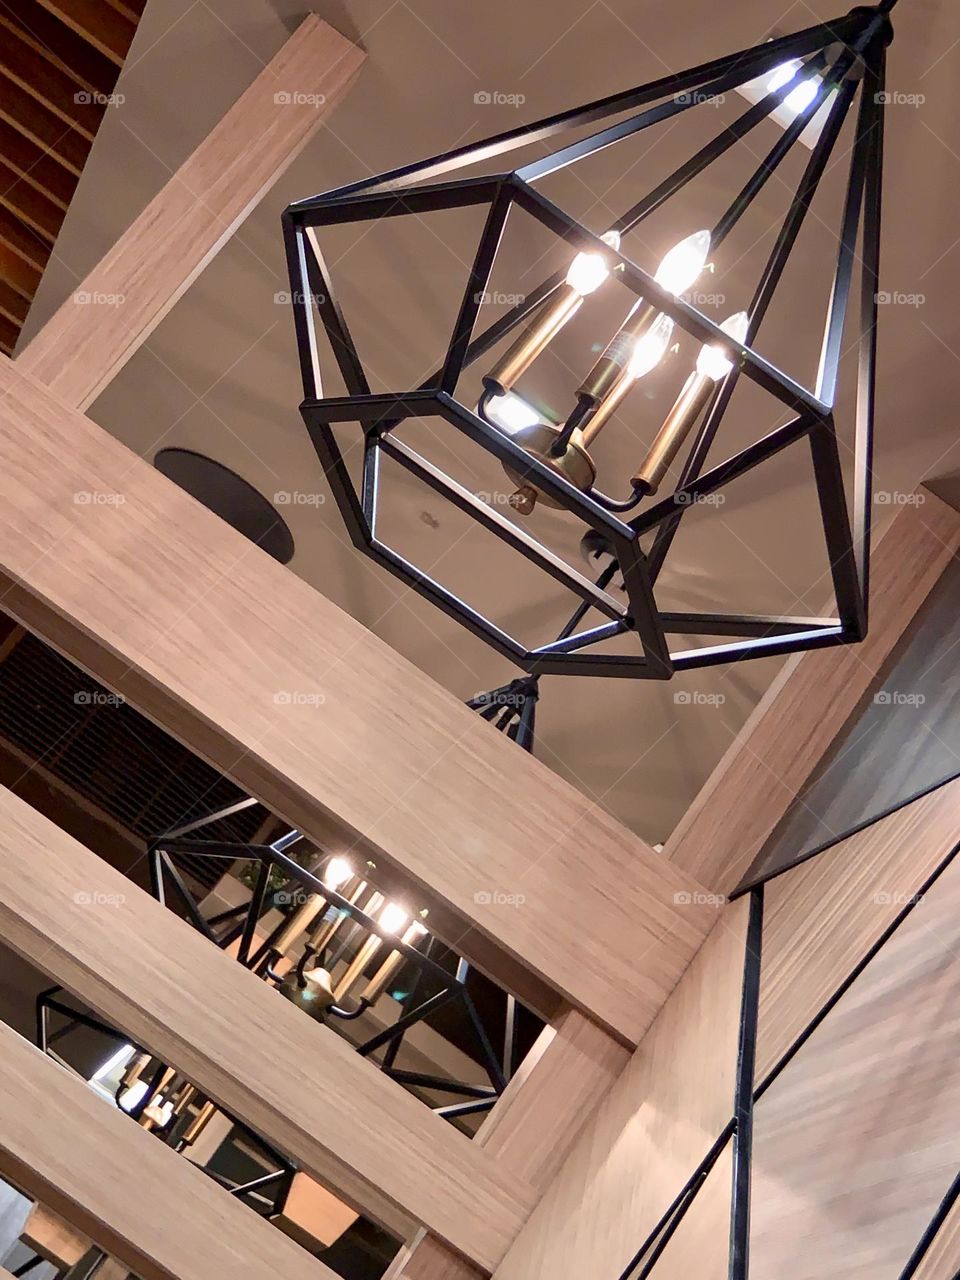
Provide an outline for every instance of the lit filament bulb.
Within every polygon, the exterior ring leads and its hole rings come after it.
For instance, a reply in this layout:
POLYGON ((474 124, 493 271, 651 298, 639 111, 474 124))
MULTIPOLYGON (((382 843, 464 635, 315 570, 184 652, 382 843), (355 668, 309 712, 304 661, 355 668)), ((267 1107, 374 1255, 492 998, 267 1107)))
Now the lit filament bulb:
MULTIPOLYGON (((821 82, 819 76, 813 75, 802 80, 784 99, 781 105, 793 115, 799 115, 811 104, 817 95, 821 82)), ((766 84, 766 93, 772 93, 782 88, 792 80, 801 69, 802 65, 798 59, 780 65, 774 70, 766 84)))
MULTIPOLYGON (((656 437, 644 461, 631 481, 635 489, 646 494, 655 493, 684 442, 708 403, 716 384, 733 370, 734 362, 729 353, 720 344, 705 344, 699 353, 695 370, 691 373, 656 437)), ((745 311, 730 317, 721 324, 722 331, 739 343, 745 342, 749 328, 749 317, 745 311)))
POLYGON ((325 887, 335 892, 339 890, 354 873, 349 862, 341 857, 334 857, 329 862, 323 874, 322 880, 325 887))
MULTIPOLYGON (((504 397, 553 339, 578 311, 585 297, 595 292, 610 275, 611 266, 601 251, 584 251, 576 255, 569 268, 563 285, 552 300, 544 304, 539 314, 483 379, 485 394, 480 405, 481 415, 489 417, 493 397, 504 397)), ((614 250, 619 250, 621 236, 617 230, 610 230, 599 237, 614 250)))
MULTIPOLYGON (((640 369, 648 356, 640 356, 639 351, 649 352, 658 350, 659 338, 652 339, 653 347, 642 347, 643 340, 667 319, 656 306, 643 299, 639 299, 578 390, 578 406, 583 417, 598 406, 602 409, 604 400, 624 375, 630 376, 628 366, 636 360, 640 369)), ((704 229, 692 234, 672 247, 661 261, 655 275, 656 282, 675 296, 686 291, 696 281, 704 267, 711 244, 711 233, 704 229)), ((669 331, 656 359, 643 372, 655 366, 669 345, 670 335, 669 331)), ((643 374, 635 373, 631 382, 643 374)))

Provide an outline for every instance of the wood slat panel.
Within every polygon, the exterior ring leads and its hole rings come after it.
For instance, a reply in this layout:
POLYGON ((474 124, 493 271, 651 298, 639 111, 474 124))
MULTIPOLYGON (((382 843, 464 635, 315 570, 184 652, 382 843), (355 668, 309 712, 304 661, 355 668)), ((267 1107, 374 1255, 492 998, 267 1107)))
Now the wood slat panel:
POLYGON ((191 1164, 98 1097, 82 1080, 51 1060, 5 1025, 0 1023, 0 1174, 31 1196, 42 1201, 107 1252, 118 1257, 143 1280, 209 1280, 215 1276, 241 1280, 335 1280, 334 1273, 225 1192, 191 1164))
POLYGON ((33 231, 44 237, 50 245, 55 239, 63 219, 63 210, 46 196, 24 181, 19 174, 0 159, 0 202, 33 231))
POLYGON ((6 164, 15 171, 22 180, 48 198, 65 212, 73 193, 76 179, 67 169, 5 120, 0 119, 0 152, 6 164))
POLYGON ((534 1204, 533 1189, 393 1082, 331 1030, 314 1022, 121 875, 8 791, 0 790, 0 937, 92 1007, 105 1019, 176 1067, 227 1111, 243 1120, 343 1197, 405 1234, 416 1221, 482 1265, 493 1267, 534 1204))
POLYGON ((45 58, 23 36, 17 27, 6 25, 0 29, 0 68, 6 77, 28 93, 67 125, 74 128, 92 144, 105 111, 105 104, 92 101, 90 95, 79 89, 75 80, 45 58))
POLYGON ((135 32, 135 24, 116 10, 112 11, 97 0, 38 0, 43 7, 58 18, 90 44, 121 68, 135 32))
POLYGON ((756 1105, 754 1132, 751 1273, 759 1277, 788 1277, 792 1280, 893 1280, 898 1277, 960 1167, 960 1134, 954 1119, 960 1110, 960 1014, 956 996, 960 978, 960 864, 955 859, 756 1105))
POLYGON ((765 892, 765 918, 757 1058, 758 1079, 762 1079, 836 990, 960 838, 960 783, 957 779, 768 883, 765 892))
POLYGON ((955 1280, 960 1270, 960 1203, 956 1203, 952 1208, 917 1270, 913 1280, 955 1280))
POLYGON ((881 539, 872 560, 871 619, 869 637, 857 646, 799 654, 786 663, 668 841, 665 852, 669 860, 720 893, 730 893, 748 871, 764 843, 823 758, 960 544, 960 513, 924 489, 922 503, 902 509, 881 539))
POLYGON ((730 905, 633 1057, 579 1137, 561 1169, 495 1274, 496 1280, 579 1280, 620 1275, 732 1116, 741 998, 749 903, 743 900, 730 905))
POLYGON ((85 408, 138 348, 264 194, 317 131, 345 93, 364 61, 364 53, 316 16, 308 16, 275 57, 77 289, 89 295, 121 295, 125 300, 121 308, 103 308, 96 325, 69 298, 19 356, 23 366, 77 407, 85 408), (302 95, 292 102, 277 99, 297 93, 302 95))
POLYGON ((53 156, 78 178, 88 155, 90 146, 90 141, 74 128, 65 125, 63 121, 7 75, 0 69, 0 117, 43 150, 53 156))
POLYGON ((108 94, 113 90, 118 74, 118 67, 42 7, 36 0, 21 0, 15 11, 11 6, 0 9, 0 26, 17 31, 22 39, 50 62, 73 79, 78 86, 92 92, 108 94))
POLYGON ((694 884, 604 811, 468 709, 349 617, 24 372, 23 359, 0 362, 0 569, 10 584, 0 598, 3 608, 89 670, 308 836, 320 835, 333 819, 352 845, 395 869, 492 941, 513 966, 519 960, 566 999, 628 1040, 638 1040, 694 955, 718 912, 694 884))

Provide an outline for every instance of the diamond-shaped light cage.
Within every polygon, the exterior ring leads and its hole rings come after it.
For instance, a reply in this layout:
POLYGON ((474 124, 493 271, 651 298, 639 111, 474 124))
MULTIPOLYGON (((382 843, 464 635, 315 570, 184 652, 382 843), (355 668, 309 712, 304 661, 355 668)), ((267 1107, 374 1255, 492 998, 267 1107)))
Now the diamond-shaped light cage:
POLYGON ((667 678, 677 670, 859 641, 866 634, 885 55, 891 36, 892 0, 841 17, 443 155, 290 205, 283 218, 304 394, 302 414, 354 545, 529 673, 667 678), (602 252, 624 286, 659 309, 699 342, 720 344, 734 365, 718 383, 688 452, 675 492, 627 520, 626 507, 591 488, 585 493, 456 398, 460 374, 536 311, 563 285, 562 272, 545 281, 484 332, 474 332, 509 211, 516 204, 577 252, 602 252), (728 232, 813 118, 824 121, 751 303, 746 340, 741 344, 536 190, 537 179, 768 74, 788 60, 799 61, 795 77, 769 92, 617 221, 614 230, 629 231, 772 114, 813 67, 818 92, 795 117, 716 227, 713 246, 728 232), (653 588, 681 519, 691 506, 805 437, 809 446, 836 602, 836 619, 663 613, 657 608, 653 588), (317 228, 470 206, 487 206, 487 216, 442 367, 411 392, 372 394, 315 233, 317 228), (580 603, 560 639, 531 650, 379 539, 376 522, 381 456, 385 454, 568 588, 580 603), (757 353, 752 346, 846 119, 859 97, 835 272, 815 390, 800 385, 757 353), (395 430, 406 418, 440 417, 604 538, 616 557, 594 581, 395 437, 395 430), (741 375, 774 396, 793 415, 790 421, 706 471, 705 460, 741 375), (852 515, 848 509, 833 414, 848 307, 856 274, 860 292, 859 365, 852 515), (511 173, 437 182, 455 170, 629 111, 630 115, 511 173), (362 483, 355 487, 330 424, 361 423, 365 447, 362 483), (322 325, 349 394, 322 397, 318 338, 322 325), (634 631, 642 652, 622 655, 595 651, 605 640, 634 631), (667 634, 737 639, 671 653, 667 634), (626 602, 605 590, 616 573, 622 575, 626 602), (598 626, 575 630, 590 609, 605 617, 598 626), (644 553, 639 540, 653 531, 653 542, 644 553))

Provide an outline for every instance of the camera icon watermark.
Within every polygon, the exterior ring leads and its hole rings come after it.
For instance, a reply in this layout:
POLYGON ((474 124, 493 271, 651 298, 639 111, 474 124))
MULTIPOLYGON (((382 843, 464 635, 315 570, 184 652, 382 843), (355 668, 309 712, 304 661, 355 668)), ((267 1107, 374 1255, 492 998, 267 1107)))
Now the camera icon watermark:
POLYGON ((282 90, 274 93, 273 98, 275 105, 288 105, 309 106, 315 108, 324 106, 327 100, 326 95, 322 94, 304 92, 299 90, 287 91, 282 90))
POLYGON ((727 700, 725 695, 721 693, 708 693, 701 691, 676 691, 673 696, 674 704, 680 706, 700 706, 719 707, 724 705, 727 700))
POLYGON ((525 104, 527 96, 517 93, 508 93, 497 90, 480 90, 473 95, 473 100, 476 105, 503 105, 519 107, 525 104))
POLYGON ((98 291, 76 290, 72 296, 73 303, 77 305, 87 305, 117 307, 122 306, 126 300, 126 295, 122 293, 98 291))
POLYGON ((275 705, 282 706, 322 706, 326 700, 325 696, 322 692, 295 690, 280 690, 273 693, 272 700, 275 705))
POLYGON ((79 90, 73 96, 74 103, 79 105, 116 106, 121 106, 126 100, 124 93, 105 93, 89 90, 79 90))
POLYGON ((79 891, 73 895, 73 902, 79 906, 108 906, 115 907, 123 905, 126 901, 126 895, 119 893, 105 893, 101 891, 79 891))
POLYGON ((718 108, 726 102, 726 95, 722 93, 712 94, 706 93, 701 90, 691 90, 674 95, 674 102, 681 106, 711 105, 718 108))
POLYGON ((126 700, 122 695, 105 690, 79 690, 73 696, 73 703, 78 706, 122 706, 126 704, 126 700))
POLYGON ((515 293, 493 290, 484 290, 475 294, 473 300, 478 305, 501 305, 516 306, 524 303, 526 299, 525 293, 515 293))
POLYGON ((519 893, 509 893, 499 890, 480 890, 473 895, 474 904, 481 905, 506 906, 517 909, 523 906, 527 900, 526 895, 519 893))
POLYGON ((900 291, 878 291, 875 295, 876 305, 896 305, 918 308, 926 304, 926 295, 922 293, 915 293, 900 291))
POLYGON ((924 505, 927 496, 921 492, 891 491, 880 490, 874 493, 873 500, 876 505, 905 507, 910 506, 918 507, 924 505))
POLYGON ((874 705, 900 707, 898 706, 921 707, 926 703, 926 696, 920 693, 891 690, 881 690, 876 693, 873 698, 874 705))
POLYGON ((679 891, 673 894, 673 904, 680 906, 708 906, 719 907, 726 904, 727 900, 726 895, 702 891, 679 891))
POLYGON ((301 491, 278 491, 273 496, 273 503, 277 506, 312 506, 316 507, 324 505, 326 501, 326 495, 322 493, 301 491))
POLYGON ((326 303, 327 299, 326 294, 313 292, 305 293, 299 291, 279 290, 273 294, 274 305, 301 305, 305 303, 320 306, 326 303))
POLYGON ((923 105, 926 101, 926 95, 919 93, 907 93, 899 91, 885 91, 874 94, 875 104, 918 107, 923 105))
POLYGON ((76 491, 73 496, 74 505, 83 506, 109 506, 118 507, 125 504, 126 498, 124 494, 108 491, 76 491))

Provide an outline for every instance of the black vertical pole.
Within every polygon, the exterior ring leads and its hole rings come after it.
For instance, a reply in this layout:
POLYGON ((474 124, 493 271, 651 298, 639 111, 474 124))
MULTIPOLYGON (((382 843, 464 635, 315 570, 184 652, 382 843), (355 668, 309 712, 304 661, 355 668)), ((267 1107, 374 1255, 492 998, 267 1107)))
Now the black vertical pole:
POLYGON ((753 1101, 760 980, 763 919, 763 885, 751 892, 743 978, 734 1115, 735 1129, 733 1159, 731 1225, 728 1280, 748 1280, 749 1264, 750 1203, 753 1124, 753 1101))

